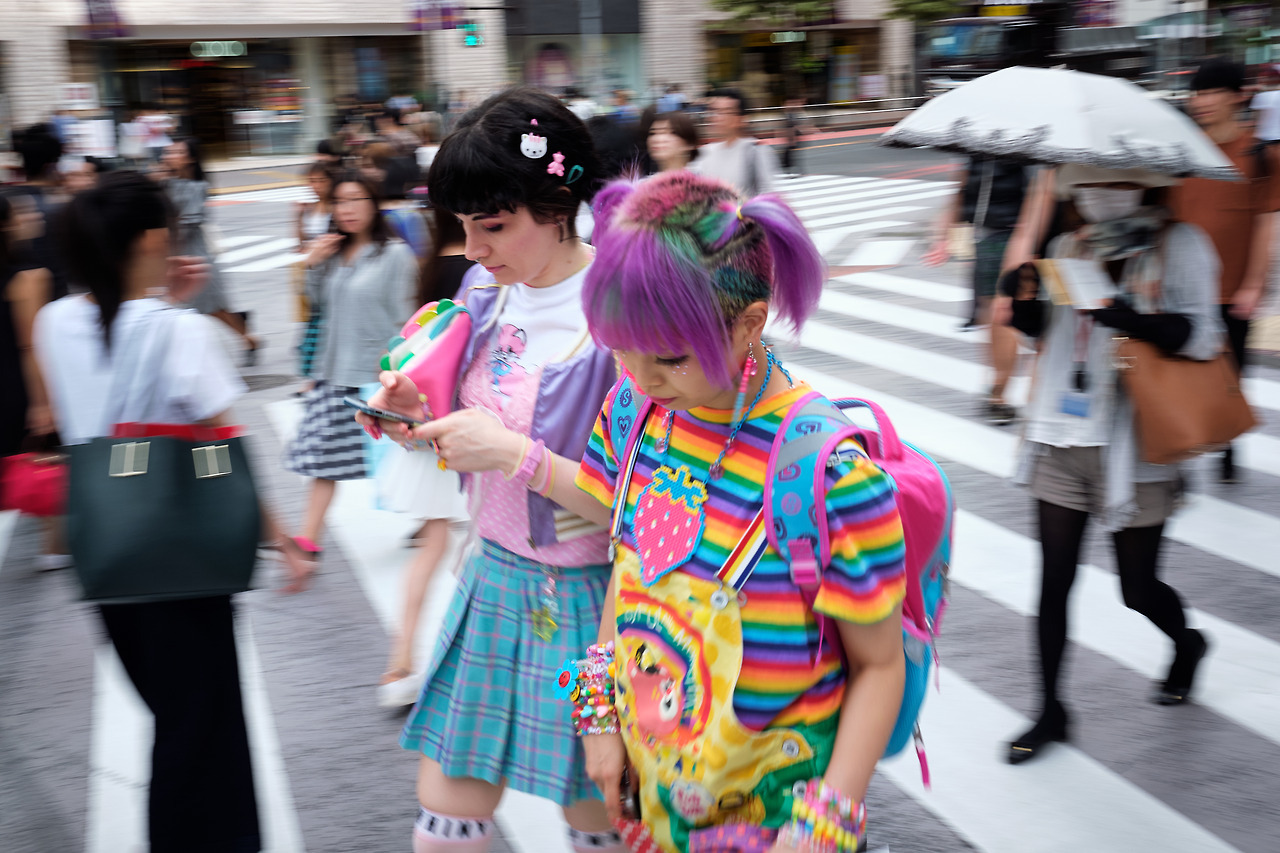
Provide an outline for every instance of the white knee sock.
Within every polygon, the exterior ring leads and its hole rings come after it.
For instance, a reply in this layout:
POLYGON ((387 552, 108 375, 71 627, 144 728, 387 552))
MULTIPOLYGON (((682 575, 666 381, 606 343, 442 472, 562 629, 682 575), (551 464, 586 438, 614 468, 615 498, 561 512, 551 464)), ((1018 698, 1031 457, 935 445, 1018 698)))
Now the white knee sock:
POLYGON ((488 853, 494 826, 493 819, 470 818, 442 815, 431 811, 421 806, 413 834, 413 853, 488 853))
POLYGON ((618 832, 611 830, 593 833, 583 831, 568 827, 568 836, 571 847, 577 853, 627 853, 627 848, 618 832))

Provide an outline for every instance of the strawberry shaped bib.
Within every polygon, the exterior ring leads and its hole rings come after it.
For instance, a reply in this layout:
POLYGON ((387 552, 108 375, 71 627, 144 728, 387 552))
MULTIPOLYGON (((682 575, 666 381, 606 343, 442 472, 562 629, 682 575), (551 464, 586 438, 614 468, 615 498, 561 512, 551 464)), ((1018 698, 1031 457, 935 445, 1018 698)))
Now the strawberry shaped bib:
POLYGON ((692 476, 689 467, 682 465, 675 469, 663 465, 655 471, 651 481, 639 495, 633 521, 633 533, 641 567, 641 580, 647 587, 691 558, 702 538, 705 526, 704 505, 707 499, 707 486, 692 476))

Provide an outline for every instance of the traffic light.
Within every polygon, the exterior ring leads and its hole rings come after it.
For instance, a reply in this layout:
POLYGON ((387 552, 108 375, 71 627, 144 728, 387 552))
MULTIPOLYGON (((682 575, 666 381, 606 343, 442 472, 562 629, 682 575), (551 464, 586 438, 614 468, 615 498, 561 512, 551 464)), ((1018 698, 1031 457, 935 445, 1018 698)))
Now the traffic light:
POLYGON ((464 47, 478 47, 483 46, 484 40, 480 25, 477 21, 468 19, 461 22, 460 28, 463 34, 464 47))

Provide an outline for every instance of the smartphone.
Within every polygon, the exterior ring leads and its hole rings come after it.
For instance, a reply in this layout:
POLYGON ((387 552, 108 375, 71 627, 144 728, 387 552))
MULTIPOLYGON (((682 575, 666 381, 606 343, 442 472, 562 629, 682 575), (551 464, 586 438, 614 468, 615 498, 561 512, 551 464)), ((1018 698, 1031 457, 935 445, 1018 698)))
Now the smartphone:
POLYGON ((355 396, 345 396, 343 402, 346 406, 374 417, 384 420, 399 422, 415 426, 425 423, 424 419, 411 417, 372 406, 365 401, 355 396))

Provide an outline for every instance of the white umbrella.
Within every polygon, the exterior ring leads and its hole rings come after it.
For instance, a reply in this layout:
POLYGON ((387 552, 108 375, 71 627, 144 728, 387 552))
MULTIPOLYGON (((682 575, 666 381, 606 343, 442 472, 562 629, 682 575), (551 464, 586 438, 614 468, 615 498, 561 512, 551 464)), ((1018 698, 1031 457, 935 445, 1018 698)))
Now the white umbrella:
POLYGON ((921 106, 881 138, 881 144, 900 147, 927 147, 978 155, 1051 164, 1078 163, 1109 169, 1138 168, 1176 177, 1194 176, 1222 180, 1241 180, 1241 176, 1213 142, 1188 117, 1162 101, 1151 99, 1141 87, 1121 79, 1067 70, 1011 67, 978 78, 921 106))

